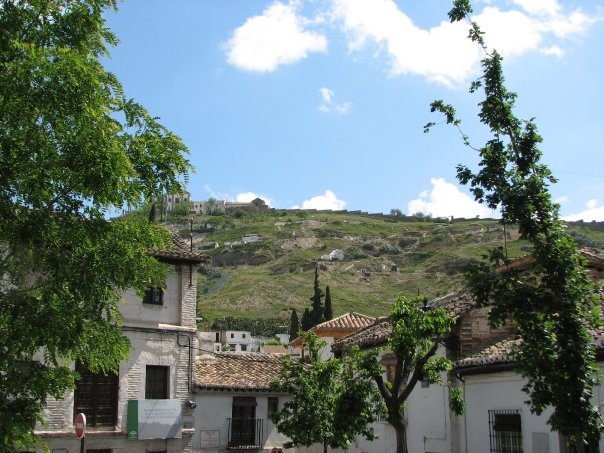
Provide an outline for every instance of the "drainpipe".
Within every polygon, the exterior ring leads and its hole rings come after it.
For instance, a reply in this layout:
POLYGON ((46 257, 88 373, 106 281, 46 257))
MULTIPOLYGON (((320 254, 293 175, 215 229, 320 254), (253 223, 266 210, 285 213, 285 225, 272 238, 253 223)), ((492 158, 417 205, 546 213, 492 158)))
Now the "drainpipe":
POLYGON ((178 346, 183 347, 188 347, 188 389, 189 393, 196 393, 192 382, 193 366, 193 358, 192 356, 193 352, 193 348, 191 342, 191 336, 185 335, 187 340, 187 344, 181 344, 181 335, 179 332, 177 335, 177 342, 178 346))

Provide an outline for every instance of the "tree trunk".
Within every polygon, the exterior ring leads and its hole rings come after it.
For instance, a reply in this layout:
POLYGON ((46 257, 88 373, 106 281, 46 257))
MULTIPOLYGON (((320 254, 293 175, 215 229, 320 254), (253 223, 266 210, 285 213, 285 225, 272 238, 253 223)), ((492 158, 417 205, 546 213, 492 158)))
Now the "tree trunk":
POLYGON ((391 423, 395 431, 396 435, 396 439, 397 443, 396 450, 397 453, 408 453, 407 441, 406 430, 406 426, 402 420, 398 420, 391 423))
POLYGON ((323 444, 323 449, 324 453, 327 453, 328 449, 327 451, 328 446, 327 442, 324 441, 323 444))

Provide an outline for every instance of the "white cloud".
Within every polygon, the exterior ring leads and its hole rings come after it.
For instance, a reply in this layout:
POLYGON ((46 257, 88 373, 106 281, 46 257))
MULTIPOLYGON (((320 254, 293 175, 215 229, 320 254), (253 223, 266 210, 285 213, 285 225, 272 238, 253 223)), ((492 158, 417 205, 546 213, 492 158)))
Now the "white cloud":
MULTIPOLYGON (((358 52, 372 43, 388 56, 391 76, 414 74, 447 85, 458 85, 464 83, 475 71, 483 55, 476 46, 467 39, 469 25, 464 22, 451 23, 444 21, 431 28, 423 29, 416 25, 397 5, 393 0, 333 0, 333 18, 341 23, 343 29, 349 36, 349 51, 358 52)), ((563 12, 558 0, 514 0, 514 4, 504 3, 507 10, 502 10, 492 2, 483 2, 485 7, 473 17, 485 33, 485 39, 490 48, 495 48, 504 56, 517 56, 533 51, 539 51, 546 55, 562 57, 565 53, 558 43, 550 42, 552 38, 562 38, 585 31, 588 26, 597 20, 578 9, 568 12, 563 12)))
POLYGON ((562 196, 558 198, 553 201, 558 204, 563 204, 569 201, 567 196, 562 196))
POLYGON ((557 56, 555 57, 561 58, 565 55, 565 51, 559 47, 557 46, 552 46, 550 47, 541 49, 541 53, 542 53, 547 56, 557 56))
POLYGON ((496 7, 486 7, 475 19, 480 25, 485 34, 485 40, 490 47, 496 49, 504 56, 514 56, 538 49, 545 55, 563 56, 564 52, 560 46, 551 44, 541 49, 539 48, 543 41, 552 36, 563 39, 569 35, 583 33, 596 19, 590 17, 579 10, 564 14, 560 12, 560 7, 557 1, 541 0, 537 1, 529 0, 520 0, 515 2, 522 5, 528 14, 518 10, 503 11, 496 7))
POLYGON ((210 197, 214 198, 218 200, 234 200, 238 202, 250 202, 256 198, 260 198, 269 206, 273 206, 273 202, 268 196, 262 195, 258 195, 257 193, 249 191, 250 192, 241 192, 233 196, 232 193, 222 192, 215 191, 212 187, 207 184, 204 187, 204 191, 208 193, 210 197))
POLYGON ((432 189, 427 196, 424 191, 420 194, 420 198, 413 200, 408 203, 408 213, 413 214, 419 212, 430 214, 435 217, 459 217, 472 218, 478 216, 483 217, 491 217, 494 215, 492 211, 483 205, 473 200, 473 198, 459 190, 458 186, 451 183, 446 182, 444 178, 431 178, 432 189))
POLYGON ((262 15, 252 17, 247 19, 245 23, 236 29, 227 45, 227 52, 228 62, 239 69, 260 72, 268 72, 273 71, 281 65, 294 63, 305 58, 312 52, 324 52, 327 48, 327 41, 324 35, 304 29, 311 22, 297 15, 297 3, 293 2, 286 4, 275 2, 264 11, 262 15))
POLYGON ((505 57, 509 57, 519 55, 538 49, 543 39, 540 23, 518 10, 502 11, 496 7, 486 7, 479 15, 474 18, 481 28, 485 33, 485 40, 488 46, 495 49, 505 57))
POLYGON ((428 30, 424 30, 416 26, 408 16, 400 10, 392 0, 334 0, 334 17, 342 22, 342 26, 350 38, 349 51, 358 51, 371 42, 375 43, 388 54, 390 61, 390 72, 392 76, 407 74, 417 74, 445 84, 450 84, 467 79, 480 57, 478 49, 466 38, 468 25, 461 23, 451 23, 444 21, 437 26, 428 30))
POLYGON ((597 200, 593 199, 591 199, 586 203, 586 207, 589 209, 595 209, 598 204, 597 200))
POLYGON ((261 195, 259 195, 253 192, 244 192, 240 193, 235 196, 235 200, 238 202, 250 202, 255 199, 258 198, 262 199, 269 207, 272 206, 272 201, 268 197, 261 195))
POLYGON ((567 221, 576 221, 581 220, 589 222, 592 221, 604 221, 604 206, 596 207, 584 210, 576 214, 572 214, 567 216, 563 216, 562 218, 567 221))
POLYGON ((326 87, 322 87, 319 91, 321 95, 322 101, 319 107, 319 110, 326 113, 334 112, 340 114, 345 114, 349 112, 352 106, 353 105, 349 102, 338 103, 334 101, 335 95, 334 91, 326 87))
POLYGON ((552 16, 558 14, 560 7, 557 0, 513 0, 513 4, 514 3, 520 6, 527 12, 534 15, 548 15, 552 16))
MULTIPOLYGON (((331 190, 326 190, 324 194, 315 196, 307 200, 302 203, 302 209, 330 210, 341 210, 345 209, 347 202, 342 200, 339 200, 335 194, 331 190)), ((296 205, 291 208, 293 209, 299 209, 300 207, 296 205)))

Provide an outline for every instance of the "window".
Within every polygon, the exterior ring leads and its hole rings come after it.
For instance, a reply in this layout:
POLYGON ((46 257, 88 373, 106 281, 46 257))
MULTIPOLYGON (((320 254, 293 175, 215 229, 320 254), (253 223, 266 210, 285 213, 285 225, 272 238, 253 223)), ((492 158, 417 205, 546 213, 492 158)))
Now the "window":
POLYGON ((247 345, 243 344, 240 345, 240 349, 242 352, 246 352, 247 350, 247 345))
POLYGON ((168 391, 169 367, 165 366, 147 365, 146 368, 145 391, 145 399, 168 399, 169 394, 168 391))
POLYGON ((262 434, 262 420, 256 419, 256 401, 255 397, 233 397, 232 413, 232 417, 229 421, 229 448, 253 448, 258 449, 261 442, 262 434))
POLYGON ((279 400, 278 397, 268 397, 268 412, 269 418, 272 413, 278 412, 278 404, 279 400))
POLYGON ((242 334, 242 338, 245 339, 246 338, 246 334, 244 334, 246 333, 242 334))
POLYGON ((522 441, 521 410, 489 410, 490 449, 491 453, 523 453, 522 441))
POLYGON ((231 339, 235 338, 234 337, 234 333, 231 333, 230 336, 231 339))
POLYGON ((386 376, 388 382, 393 383, 395 378, 396 366, 394 365, 392 365, 388 364, 390 365, 385 365, 386 371, 386 376))
POLYGON ((81 412, 86 414, 88 426, 92 427, 111 426, 115 426, 117 421, 118 393, 118 378, 117 374, 113 374, 105 375, 101 373, 91 373, 87 368, 80 364, 76 364, 76 371, 80 374, 80 378, 76 383, 74 409, 74 417, 81 412))
POLYGON ((216 343, 220 342, 220 334, 221 333, 217 332, 215 334, 215 342, 218 342, 216 343))
POLYGON ((149 286, 145 291, 143 302, 147 304, 159 305, 163 305, 163 290, 161 286, 149 286))

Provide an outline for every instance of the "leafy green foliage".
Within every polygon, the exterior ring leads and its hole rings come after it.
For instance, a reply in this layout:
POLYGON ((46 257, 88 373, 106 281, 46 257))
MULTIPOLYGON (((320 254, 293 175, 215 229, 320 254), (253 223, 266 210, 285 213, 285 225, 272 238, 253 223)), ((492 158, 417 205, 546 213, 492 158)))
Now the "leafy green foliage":
POLYGON ((326 321, 333 319, 333 309, 331 299, 331 293, 329 285, 326 286, 325 295, 325 302, 324 313, 324 317, 326 321))
POLYGON ((324 308, 322 299, 324 295, 322 290, 319 285, 318 266, 315 269, 313 289, 313 296, 310 298, 312 307, 310 311, 310 323, 312 327, 324 321, 325 320, 324 313, 324 308))
MULTIPOLYGON (((585 322, 589 318, 593 292, 575 243, 566 233, 558 214, 558 207, 552 200, 547 186, 556 181, 548 167, 540 162, 542 154, 538 147, 542 140, 533 119, 522 120, 513 115, 517 95, 505 88, 501 56, 495 51, 487 50, 480 28, 472 21, 469 38, 483 48, 486 57, 482 60, 483 75, 469 86, 472 93, 482 90, 485 99, 479 103, 479 119, 492 132, 492 138, 477 150, 480 156, 479 171, 475 172, 463 165, 457 166, 457 177, 462 184, 469 184, 476 200, 502 212, 502 224, 517 224, 521 235, 532 244, 533 264, 529 272, 507 267, 509 261, 503 248, 492 249, 485 262, 473 266, 468 275, 469 286, 482 304, 492 304, 490 320, 496 326, 511 318, 523 340, 514 352, 520 372, 528 380, 524 390, 530 395, 530 409, 539 415, 550 405, 554 409, 548 421, 552 428, 567 436, 574 442, 587 442, 599 436, 604 424, 593 402, 596 375, 595 354, 585 322)), ((464 20, 473 12, 468 0, 456 0, 449 16, 452 21, 464 20)), ((445 116, 446 122, 461 129, 454 108, 436 100, 431 108, 445 116)), ((469 146, 469 139, 462 133, 463 142, 469 146)))
POLYGON ((288 448, 296 446, 309 446, 316 443, 323 444, 325 453, 328 446, 332 448, 347 448, 359 434, 370 440, 376 437, 374 431, 369 425, 377 420, 380 412, 380 399, 379 394, 373 385, 367 370, 359 367, 356 360, 327 359, 322 361, 319 350, 326 345, 312 332, 304 333, 305 349, 304 357, 299 360, 292 359, 289 355, 285 357, 278 378, 272 385, 272 390, 286 393, 292 396, 291 400, 286 402, 282 410, 273 414, 272 418, 279 431, 292 440, 284 446, 288 448))
POLYGON ((167 270, 148 254, 149 248, 164 246, 170 238, 166 231, 139 215, 108 223, 104 218, 110 209, 128 205, 137 208, 163 194, 177 189, 191 167, 183 155, 187 150, 180 139, 165 128, 139 104, 125 97, 117 77, 105 71, 100 62, 117 39, 104 27, 103 10, 116 7, 115 0, 94 0, 75 2, 33 0, 29 2, 2 2, 0 18, 0 214, 0 344, 0 447, 2 451, 34 448, 33 430, 49 395, 60 399, 77 377, 65 364, 78 360, 93 370, 116 370, 120 360, 126 357, 130 345, 120 332, 118 304, 125 289, 135 287, 142 293, 147 282, 162 279, 167 270), (36 354, 42 357, 42 361, 33 361, 36 354))
POLYGON ((303 313, 301 324, 301 327, 303 331, 307 331, 312 328, 310 312, 311 311, 307 308, 306 307, 303 313))
POLYGON ((289 338, 290 342, 297 338, 300 330, 300 323, 298 315, 296 310, 292 309, 290 320, 289 338))
POLYGON ((425 300, 422 296, 411 299, 399 296, 390 312, 393 326, 392 333, 388 340, 387 348, 393 352, 396 358, 394 377, 393 381, 385 381, 383 377, 384 370, 378 359, 378 351, 359 353, 354 352, 359 366, 364 369, 375 382, 387 409, 387 419, 397 433, 397 453, 407 452, 406 435, 406 426, 404 422, 404 404, 421 377, 434 384, 448 384, 451 388, 449 395, 451 411, 459 415, 463 413, 464 407, 460 392, 443 378, 444 374, 452 370, 454 363, 442 356, 435 356, 439 345, 442 344, 454 325, 454 320, 447 315, 442 308, 432 309, 425 307, 425 300))
POLYGON ((193 203, 190 201, 182 201, 179 203, 175 204, 169 213, 169 216, 173 217, 180 218, 186 217, 191 215, 193 208, 193 203))

